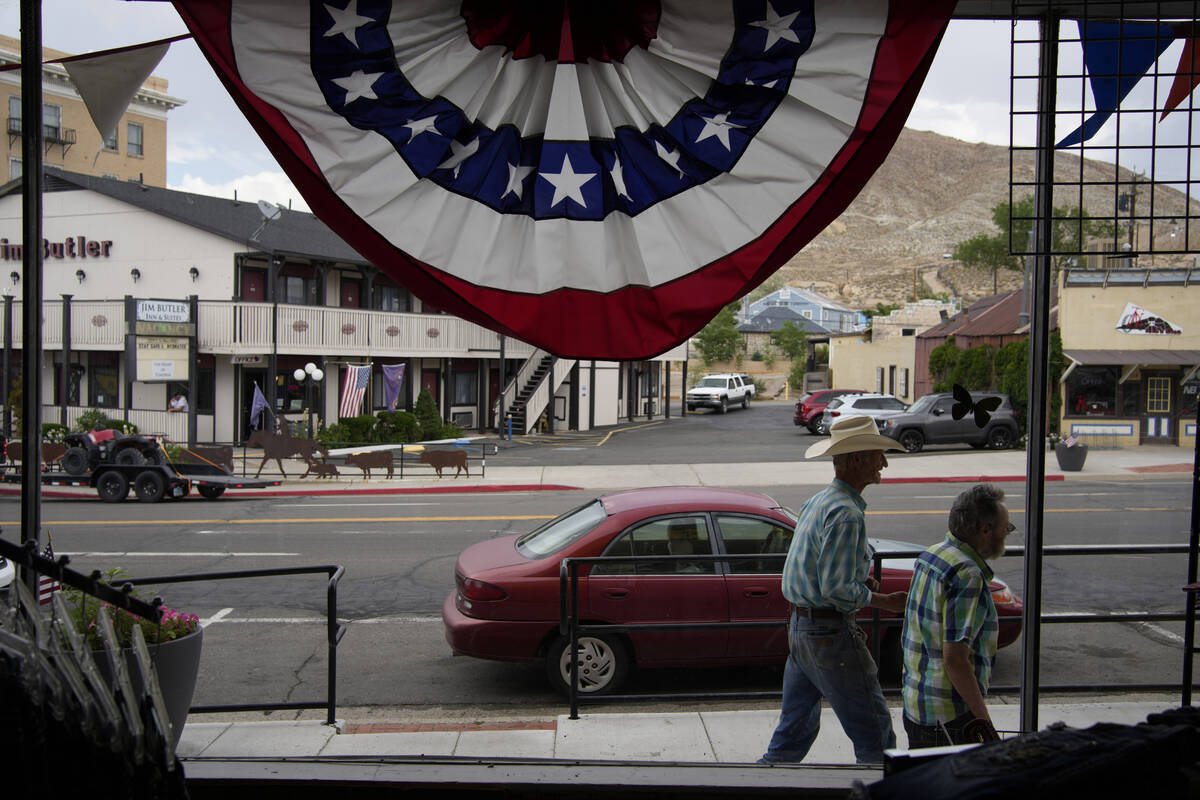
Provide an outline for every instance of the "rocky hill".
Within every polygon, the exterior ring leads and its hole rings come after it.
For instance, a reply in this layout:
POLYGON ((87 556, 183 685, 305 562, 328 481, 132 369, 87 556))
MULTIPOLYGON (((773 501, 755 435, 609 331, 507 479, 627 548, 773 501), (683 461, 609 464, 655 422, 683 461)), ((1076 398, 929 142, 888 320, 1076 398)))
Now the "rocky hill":
MULTIPOLYGON (((997 233, 991 218, 992 206, 1009 200, 1010 152, 1007 147, 961 141, 934 133, 905 129, 883 165, 846 211, 777 273, 790 285, 808 286, 856 308, 872 307, 877 302, 894 303, 913 298, 914 280, 926 288, 937 284, 917 277, 917 270, 941 275, 941 282, 969 301, 992 293, 992 275, 988 269, 968 269, 945 256, 960 242, 978 233, 997 233)), ((1113 164, 1086 160, 1081 171, 1086 185, 1083 204, 1093 216, 1113 218, 1116 193, 1113 164)), ((1056 179, 1064 185, 1056 190, 1055 205, 1079 206, 1080 159, 1066 152, 1056 156, 1056 179)), ((1185 215, 1186 195, 1162 186, 1154 191, 1155 216, 1185 215)), ((1017 183, 1032 184, 1034 173, 1031 153, 1016 153, 1012 170, 1017 183)), ((1000 271, 1000 291, 1019 287, 1021 278, 1018 272, 1000 271)), ((1139 216, 1149 208, 1149 190, 1144 188, 1138 200, 1139 216)), ((1033 192, 1030 184, 1013 190, 1014 201, 1033 192)), ((1165 224, 1156 224, 1156 242, 1169 235, 1165 224)), ((1119 180, 1132 181, 1135 174, 1121 169, 1119 180)), ((1200 214, 1200 204, 1191 202, 1191 215, 1200 214)), ((1200 230, 1193 233, 1194 244, 1200 245, 1200 230)), ((1175 259, 1156 257, 1165 264, 1175 259)))

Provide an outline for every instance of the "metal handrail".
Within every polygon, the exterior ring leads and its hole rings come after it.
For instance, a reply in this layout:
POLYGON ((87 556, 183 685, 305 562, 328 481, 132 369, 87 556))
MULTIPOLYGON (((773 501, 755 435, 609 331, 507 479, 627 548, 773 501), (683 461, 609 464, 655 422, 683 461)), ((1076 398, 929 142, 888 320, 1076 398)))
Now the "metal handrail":
MULTIPOLYGON (((559 632, 570 639, 570 652, 577 652, 579 633, 596 632, 621 633, 652 630, 737 629, 786 626, 787 620, 747 622, 642 623, 617 625, 581 623, 579 619, 579 568, 583 565, 630 563, 761 561, 766 560, 784 562, 785 554, 691 554, 679 556, 602 556, 566 558, 560 562, 560 609, 559 632)), ((569 718, 577 719, 579 701, 594 703, 661 700, 667 697, 679 700, 773 699, 781 697, 781 692, 738 692, 581 696, 578 692, 578 659, 571 659, 571 675, 568 684, 569 718)), ((1164 555, 1189 553, 1190 546, 1186 544, 1136 544, 1132 545, 1060 545, 1041 548, 1044 556, 1076 556, 1141 554, 1164 555)), ((1188 619, 1186 611, 1182 613, 1133 612, 1083 613, 1043 613, 1039 619, 1047 624, 1149 621, 1179 621, 1188 619)), ((1067 684, 1042 686, 1044 690, 1064 692, 1117 689, 1147 691, 1179 688, 1178 684, 1067 684)), ((881 617, 879 609, 872 609, 872 619, 859 621, 860 625, 871 629, 872 653, 878 663, 879 647, 882 637, 874 634, 879 630, 902 625, 903 617, 881 617)), ((877 580, 881 577, 884 560, 916 558, 925 550, 921 549, 876 553, 872 569, 877 580)), ((1025 547, 1015 546, 1005 548, 1004 557, 1024 556, 1025 547)), ((1019 687, 996 686, 988 688, 993 694, 1017 691, 1019 687)), ((888 689, 885 694, 896 694, 899 689, 888 689)))
POLYGON ((336 663, 337 647, 348 627, 337 621, 337 586, 345 571, 342 565, 322 565, 321 566, 293 567, 200 573, 127 579, 121 582, 137 585, 178 583, 219 580, 325 573, 329 576, 326 587, 327 597, 327 617, 326 628, 328 659, 327 694, 325 702, 305 702, 192 706, 188 713, 206 713, 240 711, 277 710, 296 710, 322 708, 327 710, 326 724, 334 725, 336 714, 336 663))

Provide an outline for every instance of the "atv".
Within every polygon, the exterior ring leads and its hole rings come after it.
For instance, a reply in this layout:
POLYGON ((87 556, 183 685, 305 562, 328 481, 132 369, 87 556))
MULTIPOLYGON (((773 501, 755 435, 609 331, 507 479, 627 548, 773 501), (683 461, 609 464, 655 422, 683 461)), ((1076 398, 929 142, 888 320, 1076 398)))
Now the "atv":
POLYGON ((72 433, 67 435, 64 442, 68 446, 60 462, 63 470, 72 475, 83 475, 103 464, 141 465, 146 464, 160 465, 165 463, 165 455, 157 439, 136 434, 124 435, 114 430, 97 428, 85 433, 72 433))

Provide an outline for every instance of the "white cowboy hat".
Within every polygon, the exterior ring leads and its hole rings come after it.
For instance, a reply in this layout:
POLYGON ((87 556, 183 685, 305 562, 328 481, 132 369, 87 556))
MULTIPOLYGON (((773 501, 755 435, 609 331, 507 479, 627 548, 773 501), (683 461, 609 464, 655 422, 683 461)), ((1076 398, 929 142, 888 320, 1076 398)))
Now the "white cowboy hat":
POLYGON ((837 420, 830 426, 830 437, 809 447, 805 454, 805 458, 813 458, 825 455, 836 455, 844 453, 878 450, 893 450, 904 451, 903 447, 893 439, 880 435, 873 418, 865 416, 849 416, 837 420))

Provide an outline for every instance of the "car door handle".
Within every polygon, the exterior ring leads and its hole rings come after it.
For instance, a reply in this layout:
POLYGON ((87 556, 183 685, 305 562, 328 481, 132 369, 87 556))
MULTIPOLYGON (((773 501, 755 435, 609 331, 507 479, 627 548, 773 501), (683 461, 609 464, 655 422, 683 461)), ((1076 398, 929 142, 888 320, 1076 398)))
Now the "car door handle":
POLYGON ((629 594, 629 589, 609 589, 603 591, 603 595, 607 598, 614 599, 621 599, 626 598, 629 594))
POLYGON ((767 597, 770 593, 768 589, 760 588, 748 588, 743 591, 743 595, 748 598, 757 597, 767 597))

